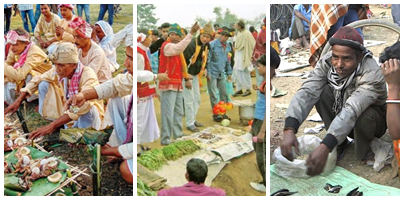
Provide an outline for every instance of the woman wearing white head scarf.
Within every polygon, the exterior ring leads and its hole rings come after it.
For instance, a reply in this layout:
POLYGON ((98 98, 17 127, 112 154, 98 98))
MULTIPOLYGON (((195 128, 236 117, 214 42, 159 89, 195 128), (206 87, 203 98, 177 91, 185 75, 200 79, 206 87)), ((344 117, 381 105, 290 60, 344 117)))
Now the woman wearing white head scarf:
POLYGON ((119 65, 116 60, 116 49, 111 43, 114 33, 113 34, 113 29, 107 22, 103 21, 97 21, 95 25, 95 30, 96 36, 98 41, 96 41, 101 47, 103 49, 108 60, 111 72, 115 72, 118 68, 119 70, 119 65))

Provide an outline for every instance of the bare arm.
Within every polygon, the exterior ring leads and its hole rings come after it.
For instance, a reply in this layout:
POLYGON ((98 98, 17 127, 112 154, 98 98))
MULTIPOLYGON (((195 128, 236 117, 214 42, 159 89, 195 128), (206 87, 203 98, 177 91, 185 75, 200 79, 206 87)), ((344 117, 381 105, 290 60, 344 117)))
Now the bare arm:
POLYGON ((294 10, 294 13, 296 17, 301 18, 299 19, 306 21, 309 25, 310 23, 310 22, 302 13, 297 10, 294 10))
MULTIPOLYGON (((384 62, 381 66, 382 71, 386 81, 388 85, 388 100, 401 100, 399 95, 400 91, 400 61, 396 59, 391 59, 384 62)), ((386 116, 387 126, 389 130, 389 133, 392 139, 396 140, 400 139, 400 104, 392 103, 387 103, 387 112, 386 116)))

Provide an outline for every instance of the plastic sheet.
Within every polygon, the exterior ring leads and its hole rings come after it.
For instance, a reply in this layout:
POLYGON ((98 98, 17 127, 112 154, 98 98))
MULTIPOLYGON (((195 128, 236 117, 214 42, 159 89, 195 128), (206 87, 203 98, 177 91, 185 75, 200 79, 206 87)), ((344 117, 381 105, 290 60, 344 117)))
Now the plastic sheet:
MULTIPOLYGON (((294 147, 293 149, 293 157, 295 158, 292 162, 288 160, 283 156, 282 157, 280 146, 274 152, 273 156, 275 157, 275 168, 274 172, 280 176, 285 177, 306 178, 310 177, 306 173, 307 167, 305 166, 306 162, 305 160, 296 159, 297 155, 294 152, 294 147)), ((299 149, 301 155, 309 154, 313 151, 320 145, 321 139, 316 136, 312 135, 303 135, 305 136, 298 137, 299 149)), ((322 174, 320 175, 325 175, 331 172, 335 167, 337 156, 336 147, 328 156, 327 161, 322 174)))

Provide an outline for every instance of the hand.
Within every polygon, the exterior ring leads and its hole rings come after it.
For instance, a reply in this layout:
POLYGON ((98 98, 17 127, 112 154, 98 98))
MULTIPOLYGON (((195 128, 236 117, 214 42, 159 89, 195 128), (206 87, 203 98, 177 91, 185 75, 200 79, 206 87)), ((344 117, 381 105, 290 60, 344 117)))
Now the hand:
POLYGON ((4 111, 4 113, 5 115, 9 113, 13 114, 14 113, 17 111, 21 103, 21 101, 20 103, 17 99, 13 104, 9 105, 4 111))
POLYGON ((390 59, 386 61, 381 65, 381 68, 386 81, 389 86, 399 86, 400 84, 400 61, 396 59, 390 59))
POLYGON ((265 132, 260 132, 257 136, 257 142, 259 143, 263 143, 265 140, 265 132))
POLYGON ((45 45, 47 44, 42 40, 38 40, 39 44, 40 44, 41 48, 46 48, 45 45))
POLYGON ((252 86, 254 90, 259 90, 258 86, 254 84, 252 85, 254 86, 252 86))
POLYGON ((61 27, 59 25, 56 29, 56 32, 57 36, 62 36, 65 30, 61 27))
POLYGON ((206 78, 209 82, 211 80, 210 76, 207 75, 206 78))
POLYGON ((203 73, 203 77, 207 77, 208 73, 207 74, 207 69, 205 69, 203 73))
POLYGON ((56 128, 54 127, 52 123, 48 125, 40 128, 35 131, 31 132, 29 136, 29 139, 33 139, 43 136, 50 134, 54 132, 56 128))
POLYGON ((53 43, 50 41, 46 42, 45 43, 45 48, 47 48, 53 43))
POLYGON ((291 130, 285 130, 284 133, 284 137, 282 141, 281 147, 281 151, 282 155, 283 156, 290 161, 292 161, 294 160, 292 152, 292 147, 294 147, 296 155, 300 155, 300 153, 298 147, 298 142, 294 132, 291 130))
POLYGON ((86 101, 83 94, 82 93, 78 93, 76 94, 70 98, 68 100, 65 104, 65 110, 69 110, 70 107, 73 106, 81 107, 86 101))
POLYGON ((227 80, 228 82, 232 82, 232 78, 231 75, 228 75, 227 80))
POLYGON ((186 80, 188 81, 185 81, 185 87, 190 90, 192 89, 192 84, 190 80, 186 80))
POLYGON ((311 176, 315 176, 321 174, 323 171, 328 157, 329 151, 328 147, 326 145, 322 144, 319 145, 313 152, 309 154, 309 156, 306 161, 307 171, 307 175, 311 176))
POLYGON ((169 78, 167 73, 161 73, 157 74, 157 79, 160 81, 170 80, 170 78, 169 78))
POLYGON ((190 33, 190 34, 194 35, 200 28, 199 24, 198 23, 197 21, 191 28, 190 33))

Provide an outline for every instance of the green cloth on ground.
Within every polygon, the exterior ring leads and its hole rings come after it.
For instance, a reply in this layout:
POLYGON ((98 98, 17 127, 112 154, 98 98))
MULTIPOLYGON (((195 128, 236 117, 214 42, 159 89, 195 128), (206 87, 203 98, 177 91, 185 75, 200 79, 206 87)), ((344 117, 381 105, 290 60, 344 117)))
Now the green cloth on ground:
POLYGON ((286 95, 288 93, 287 91, 283 91, 278 89, 273 86, 273 90, 271 92, 271 97, 278 97, 286 95))
POLYGON ((401 191, 397 188, 376 184, 356 175, 349 171, 343 168, 336 166, 332 172, 326 176, 317 176, 305 179, 299 178, 286 178, 279 176, 274 172, 275 168, 274 163, 270 168, 270 194, 271 194, 281 189, 287 189, 292 192, 299 192, 292 196, 346 196, 353 188, 359 187, 358 191, 363 192, 363 196, 399 196, 401 191), (328 193, 324 188, 327 182, 332 185, 341 185, 342 187, 339 193, 328 193))

